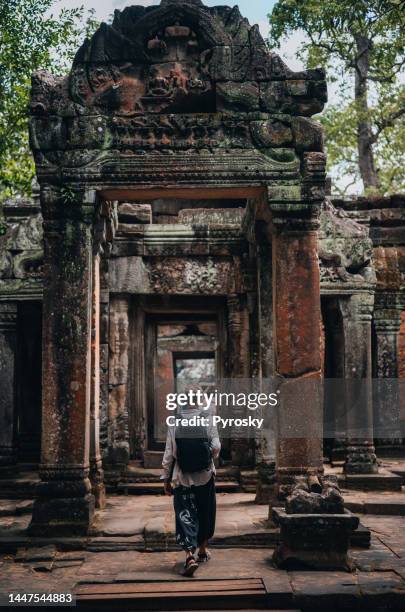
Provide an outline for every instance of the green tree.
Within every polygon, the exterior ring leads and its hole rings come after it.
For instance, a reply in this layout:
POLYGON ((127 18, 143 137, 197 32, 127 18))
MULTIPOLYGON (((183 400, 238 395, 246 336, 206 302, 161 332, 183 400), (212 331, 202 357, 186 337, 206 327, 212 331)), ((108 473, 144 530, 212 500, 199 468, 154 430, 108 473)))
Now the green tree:
POLYGON ((67 72, 74 53, 86 34, 95 29, 95 23, 92 11, 83 25, 84 12, 82 8, 68 10, 64 9, 55 17, 49 13, 55 0, 1 0, 0 5, 0 201, 9 196, 17 193, 29 195, 34 172, 34 166, 28 143, 28 107, 31 75, 35 70, 44 69, 61 74, 67 72))
POLYGON ((328 106, 321 119, 326 127, 326 140, 330 165, 347 175, 351 175, 353 183, 361 176, 365 192, 375 191, 388 192, 405 188, 405 178, 403 166, 405 98, 403 83, 405 26, 405 4, 403 0, 329 0, 324 2, 317 0, 278 0, 269 16, 270 24, 269 45, 279 46, 282 39, 298 31, 304 32, 306 39, 300 50, 300 54, 310 68, 322 64, 328 69, 328 81, 339 91, 337 104, 328 106))

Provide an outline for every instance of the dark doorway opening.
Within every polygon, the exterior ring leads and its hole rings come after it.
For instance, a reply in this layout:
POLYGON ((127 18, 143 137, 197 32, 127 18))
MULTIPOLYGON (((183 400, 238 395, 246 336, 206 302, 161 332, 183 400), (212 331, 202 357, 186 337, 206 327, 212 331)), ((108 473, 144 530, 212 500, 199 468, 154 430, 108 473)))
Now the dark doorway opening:
POLYGON ((27 302, 19 303, 18 310, 17 368, 17 422, 16 426, 17 436, 18 462, 39 464, 41 447, 41 420, 42 386, 42 306, 40 302, 27 302))

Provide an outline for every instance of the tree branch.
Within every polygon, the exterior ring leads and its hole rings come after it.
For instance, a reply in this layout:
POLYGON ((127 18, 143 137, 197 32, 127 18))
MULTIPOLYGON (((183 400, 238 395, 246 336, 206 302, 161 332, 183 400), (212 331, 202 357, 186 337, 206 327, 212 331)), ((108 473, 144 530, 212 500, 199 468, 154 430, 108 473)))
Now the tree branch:
POLYGON ((402 116, 405 115, 405 108, 402 108, 397 111, 379 122, 376 122, 377 128, 376 132, 373 133, 372 138, 373 145, 378 139, 382 131, 389 127, 393 127, 395 121, 402 116))

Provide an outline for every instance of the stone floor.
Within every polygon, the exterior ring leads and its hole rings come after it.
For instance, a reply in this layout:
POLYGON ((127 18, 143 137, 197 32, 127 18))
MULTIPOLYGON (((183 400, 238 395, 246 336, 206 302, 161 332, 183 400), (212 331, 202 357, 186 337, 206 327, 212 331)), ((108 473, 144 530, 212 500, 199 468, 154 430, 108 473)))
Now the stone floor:
MULTIPOLYGON (((289 572, 276 569, 271 562, 272 549, 277 539, 277 532, 267 523, 268 507, 254 505, 254 495, 246 493, 219 493, 216 535, 213 541, 213 559, 209 564, 200 568, 193 580, 228 578, 262 578, 270 591, 269 607, 273 609, 326 610, 364 610, 368 612, 405 609, 405 487, 399 492, 343 491, 347 507, 360 516, 361 524, 371 531, 371 548, 352 547, 351 554, 356 568, 353 573, 337 572, 289 572)), ((0 603, 2 593, 17 592, 72 591, 82 582, 174 581, 179 579, 181 555, 174 544, 172 500, 161 495, 109 495, 106 509, 98 512, 92 534, 87 538, 62 538, 51 542, 43 538, 29 538, 25 532, 30 520, 32 500, 20 499, 0 499, 0 603)), ((404 468, 404 460, 388 460, 399 472, 404 468)))
MULTIPOLYGON (((182 555, 174 547, 172 528, 173 518, 171 499, 161 496, 109 496, 106 510, 98 513, 95 533, 86 541, 64 539, 52 544, 40 539, 30 540, 25 537, 24 530, 30 519, 30 502, 18 500, 0 500, 0 545, 6 550, 6 542, 14 539, 15 546, 0 556, 0 593, 16 592, 73 591, 80 582, 120 582, 152 580, 176 580, 179 576, 182 555)), ((405 610, 405 517, 376 514, 361 514, 361 523, 371 530, 371 546, 367 549, 353 547, 351 553, 356 569, 353 573, 337 572, 289 572, 276 569, 271 563, 273 531, 266 525, 267 507, 254 505, 252 494, 218 494, 218 518, 216 534, 213 544, 213 559, 208 565, 201 567, 193 580, 212 578, 262 577, 271 590, 270 608, 277 609, 323 610, 333 604, 332 610, 405 610)), ((354 503, 370 503, 373 493, 348 492, 346 497, 354 503)))
MULTIPOLYGON (((168 549, 175 545, 173 532, 174 518, 171 499, 161 495, 126 496, 120 495, 108 495, 106 509, 98 511, 91 536, 87 541, 89 547, 122 546, 129 548, 138 548, 168 549)), ((217 493, 218 511, 216 531, 214 544, 218 546, 266 546, 274 544, 274 530, 267 525, 268 509, 267 505, 255 505, 253 493, 217 493)), ((396 493, 382 492, 344 491, 346 507, 353 512, 362 516, 362 525, 366 524, 365 517, 369 515, 405 517, 405 489, 396 493)), ((0 549, 6 545, 8 540, 26 543, 29 539, 25 532, 30 520, 32 500, 0 500, 0 549)))
MULTIPOLYGON (((268 608, 277 609, 324 610, 328 607, 332 610, 400 610, 405 608, 405 519, 401 517, 367 517, 366 522, 373 531, 371 548, 367 550, 351 550, 357 568, 353 573, 331 572, 282 571, 274 568, 271 561, 271 550, 262 548, 250 549, 214 549, 212 560, 198 570, 193 580, 247 577, 259 577, 266 580, 270 594, 268 608)), ((118 583, 159 580, 170 581, 178 580, 181 567, 181 553, 175 552, 152 553, 135 551, 98 552, 80 551, 58 552, 54 545, 40 548, 20 549, 17 554, 0 556, 0 593, 19 592, 73 592, 80 583, 118 583)))
MULTIPOLYGON (((91 536, 86 542, 86 547, 99 550, 107 547, 111 550, 118 547, 141 549, 166 549, 175 547, 173 530, 174 522, 174 515, 171 498, 160 495, 126 496, 120 495, 108 495, 106 509, 97 512, 91 536)), ((217 493, 218 511, 216 532, 214 545, 243 545, 251 547, 257 545, 265 546, 274 543, 274 530, 267 527, 268 507, 254 504, 254 495, 245 493, 217 493)), ((29 538, 25 532, 30 520, 32 501, 26 500, 0 500, 0 550, 7 548, 7 542, 18 542, 22 545, 36 544, 40 538, 29 538)))

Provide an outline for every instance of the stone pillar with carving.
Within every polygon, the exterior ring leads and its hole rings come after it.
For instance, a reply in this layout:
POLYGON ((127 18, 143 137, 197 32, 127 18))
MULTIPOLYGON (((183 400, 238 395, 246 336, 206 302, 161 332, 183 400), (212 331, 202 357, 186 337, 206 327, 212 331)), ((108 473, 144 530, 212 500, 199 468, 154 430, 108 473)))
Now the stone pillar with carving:
MULTIPOLYGON (((238 379, 242 382, 241 391, 245 390, 245 385, 248 381, 250 376, 249 367, 249 321, 248 312, 242 296, 235 294, 228 296, 227 301, 228 325, 228 364, 229 378, 233 380, 234 390, 238 384, 238 379)), ((244 431, 234 427, 232 431, 231 448, 231 455, 233 464, 243 466, 247 466, 252 464, 254 460, 254 448, 246 438, 246 434, 244 431)), ((236 418, 245 416, 242 408, 234 406, 232 410, 232 417, 236 418)))
POLYGON ((41 481, 37 488, 30 530, 33 535, 65 535, 86 534, 92 522, 95 504, 89 477, 89 447, 91 379, 92 267, 92 230, 94 214, 94 193, 83 192, 68 188, 60 189, 48 185, 41 188, 41 205, 44 221, 44 285, 43 308, 43 360, 42 433, 40 475, 41 481))
POLYGON ((377 473, 378 469, 374 446, 373 435, 372 377, 371 364, 371 325, 374 302, 374 292, 362 292, 338 299, 343 321, 343 328, 345 352, 344 363, 345 405, 347 430, 346 455, 344 470, 346 474, 368 474, 377 473))
POLYGON ((118 472, 125 471, 130 457, 129 430, 129 390, 130 378, 129 374, 130 352, 130 301, 128 296, 122 295, 115 295, 110 297, 109 330, 109 365, 108 369, 109 383, 108 420, 109 462, 111 468, 118 472))
POLYGON ((92 275, 92 320, 91 343, 91 390, 90 413, 90 479, 96 507, 101 508, 105 508, 105 495, 104 476, 100 448, 100 255, 97 251, 93 256, 92 275))
POLYGON ((310 203, 296 211, 293 206, 283 205, 276 207, 272 204, 273 218, 273 276, 274 310, 273 314, 274 336, 275 377, 280 381, 279 388, 277 456, 277 482, 278 496, 283 499, 289 492, 298 475, 322 474, 323 469, 322 437, 323 419, 321 396, 320 281, 318 251, 319 207, 310 203))
POLYGON ((401 443, 402 438, 400 416, 399 373, 399 337, 401 325, 401 316, 405 303, 405 299, 400 293, 394 292, 376 293, 374 314, 375 346, 376 355, 375 372, 377 379, 375 383, 376 396, 374 400, 374 416, 375 436, 381 444, 396 445, 401 443))
MULTIPOLYGON (((273 319, 272 259, 272 246, 268 236, 267 225, 258 223, 257 232, 258 286, 260 359, 262 382, 262 390, 267 393, 271 392, 274 373, 273 319)), ((275 408, 268 406, 263 414, 265 430, 261 435, 261 457, 257 455, 258 483, 256 493, 256 503, 270 503, 275 495, 275 489, 276 475, 275 471, 276 461, 276 443, 275 408)))
POLYGON ((109 292, 109 260, 103 256, 100 260, 100 356, 100 401, 99 405, 100 431, 100 450, 104 462, 108 460, 108 413, 109 391, 108 383, 109 373, 109 301, 110 297, 109 292))
POLYGON ((0 302, 0 420, 1 424, 0 431, 0 475, 8 476, 11 471, 15 474, 16 452, 16 392, 16 363, 17 333, 16 329, 17 323, 17 304, 14 302, 0 302))

